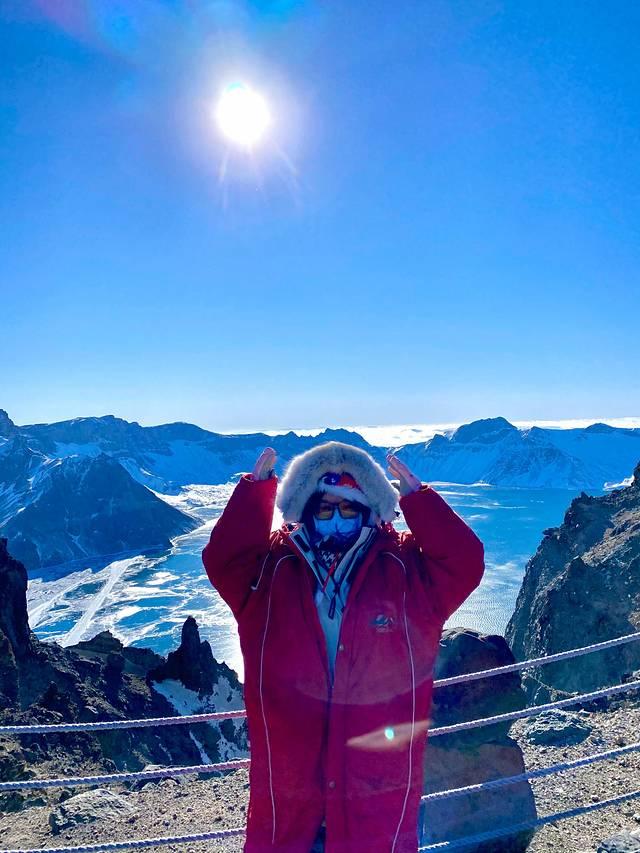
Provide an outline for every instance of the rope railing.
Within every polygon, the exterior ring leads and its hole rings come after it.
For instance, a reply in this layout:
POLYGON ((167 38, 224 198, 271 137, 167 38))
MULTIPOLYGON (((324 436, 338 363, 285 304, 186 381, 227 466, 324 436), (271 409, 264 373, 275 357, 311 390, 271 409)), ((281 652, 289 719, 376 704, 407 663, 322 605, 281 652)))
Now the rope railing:
MULTIPOLYGON (((168 778, 197 774, 202 775, 248 768, 250 764, 250 759, 235 759, 230 761, 208 764, 194 765, 98 775, 47 779, 34 779, 0 783, 0 794, 18 790, 29 790, 60 787, 73 787, 168 778)), ((429 793, 422 796, 421 801, 429 801, 454 797, 476 792, 482 789, 494 788, 570 770, 603 760, 609 760, 640 749, 640 741, 636 743, 604 751, 593 755, 506 777, 499 778, 458 788, 429 793)))
POLYGON ((71 732, 102 731, 118 729, 137 728, 189 724, 220 721, 226 719, 246 717, 246 709, 240 709, 220 712, 210 712, 201 714, 126 720, 111 720, 90 722, 20 725, 0 727, 0 735, 9 734, 53 734, 71 732))
POLYGON ((246 827, 234 827, 234 828, 181 835, 124 841, 102 842, 77 846, 66 846, 41 849, 42 848, 28 849, 20 848, 8 850, 1 850, 0 853, 109 853, 109 851, 115 851, 131 849, 139 849, 148 847, 192 843, 213 840, 221 840, 244 835, 246 827))
POLYGON ((429 730, 429 737, 454 733, 466 729, 485 726, 535 715, 559 707, 569 706, 573 704, 586 703, 608 695, 614 695, 631 689, 640 689, 640 679, 619 685, 563 699, 557 701, 489 717, 434 728, 429 730))
POLYGON ((448 686, 458 683, 520 670, 531 667, 544 665, 585 654, 599 651, 640 639, 640 632, 635 632, 617 638, 557 653, 485 670, 457 675, 434 681, 434 688, 448 686))
MULTIPOLYGON (((155 726, 212 722, 225 719, 247 717, 245 708, 231 711, 213 712, 203 714, 129 720, 113 720, 89 722, 0 726, 0 734, 39 734, 105 730, 155 726)), ((470 681, 530 667, 543 665, 622 644, 640 639, 640 631, 628 635, 551 655, 481 671, 458 675, 443 679, 434 680, 433 685, 434 689, 466 681, 470 681)), ((628 689, 639 682, 630 682, 617 689, 628 689)), ((569 704, 575 697, 558 701, 569 704)), ((432 729, 431 735, 442 733, 439 729, 432 729)), ((595 694, 585 694, 596 698, 595 694)), ((617 688, 606 688, 611 691, 617 688)))
MULTIPOLYGON (((515 824, 465 836, 459 839, 435 843, 418 847, 418 852, 431 851, 452 850, 472 844, 507 836, 533 828, 573 817, 617 804, 640 796, 640 789, 635 791, 615 796, 605 800, 525 821, 515 824)), ((11 853, 55 853, 52 851, 11 851, 11 853)))
MULTIPOLYGON (((427 729, 429 737, 445 734, 450 734, 457 731, 499 723, 511 720, 539 714, 557 707, 584 702, 631 689, 640 688, 640 680, 564 699, 554 702, 506 713, 450 725, 427 729)), ((151 774, 156 773, 161 777, 172 775, 172 768, 164 768, 160 770, 140 771, 92 776, 73 777, 73 785, 89 785, 105 782, 114 782, 144 778, 152 778, 151 774)), ((0 792, 29 788, 62 787, 72 784, 69 778, 63 779, 22 780, 0 783, 0 792)), ((204 765, 178 769, 180 773, 211 772, 218 770, 237 768, 241 766, 234 761, 213 765, 204 765)), ((242 759, 243 766, 249 766, 251 759, 242 759)), ((187 718, 166 718, 170 720, 183 720, 187 718)))
MULTIPOLYGON (((244 835, 246 827, 236 827, 228 829, 174 836, 97 843, 84 845, 29 849, 21 848, 0 851, 0 853, 109 853, 113 851, 199 842, 211 840, 221 840, 244 835)), ((451 850, 484 841, 515 834, 537 826, 541 826, 614 805, 640 796, 640 789, 629 793, 619 795, 597 802, 510 825, 467 836, 450 841, 439 842, 418 847, 419 853, 430 851, 451 850)))
MULTIPOLYGON (((70 723, 25 725, 0 727, 0 735, 9 734, 31 735, 36 734, 51 734, 71 732, 119 729, 190 724, 217 721, 229 718, 246 718, 246 710, 241 710, 170 717, 148 718, 137 720, 105 721, 89 723, 70 723)), ((430 737, 453 733, 464 729, 490 725, 541 713, 547 710, 591 701, 608 695, 612 695, 634 689, 640 689, 640 679, 589 693, 576 695, 552 702, 494 716, 428 729, 430 737)))
MULTIPOLYGON (((0 792, 28 788, 38 788, 96 784, 177 776, 198 773, 212 773, 249 767, 250 759, 240 759, 215 764, 191 766, 59 779, 35 779, 0 784, 0 792)), ((69 731, 101 730, 207 722, 247 716, 244 708, 231 711, 182 716, 127 720, 0 727, 0 734, 30 734, 69 731)), ((428 730, 430 737, 540 714, 554 708, 592 701, 601 697, 640 688, 640 679, 630 682, 524 709, 428 730)), ((640 742, 549 767, 449 790, 422 795, 422 801, 448 798, 562 772, 640 749, 640 742)), ((72 847, 49 848, 45 850, 30 850, 0 851, 0 853, 97 853, 109 851, 222 839, 244 834, 245 829, 241 827, 179 836, 102 843, 72 847)), ((448 850, 504 836, 611 805, 640 796, 640 790, 585 806, 459 839, 420 847, 419 851, 448 850)), ((492 669, 435 681, 434 686, 443 686, 551 662, 602 649, 640 638, 638 633, 544 657, 492 669)))
POLYGON ((636 743, 608 750, 589 756, 569 761, 506 777, 502 777, 453 789, 429 793, 421 796, 421 801, 431 801, 461 796, 470 793, 475 793, 481 790, 496 788, 516 783, 572 770, 599 761, 612 759, 624 754, 635 751, 640 749, 640 741, 636 743))
POLYGON ((250 759, 237 759, 218 763, 162 768, 149 770, 125 772, 88 776, 67 777, 47 779, 34 779, 0 783, 0 794, 17 790, 98 785, 136 781, 142 781, 195 774, 210 774, 230 770, 248 768, 250 764, 250 759))

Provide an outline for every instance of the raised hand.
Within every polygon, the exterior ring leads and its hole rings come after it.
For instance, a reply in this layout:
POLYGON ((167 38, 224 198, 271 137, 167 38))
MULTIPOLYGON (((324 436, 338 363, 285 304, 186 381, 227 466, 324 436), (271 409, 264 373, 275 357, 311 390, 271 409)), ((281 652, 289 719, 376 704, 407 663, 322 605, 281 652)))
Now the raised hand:
POLYGON ((267 447, 262 451, 255 464, 252 474, 254 480, 262 480, 267 479, 271 476, 271 472, 275 465, 277 453, 273 448, 267 447))
POLYGON ((389 469, 394 476, 398 478, 400 494, 404 496, 420 488, 422 482, 411 471, 406 464, 401 461, 396 455, 389 451, 386 456, 389 469))

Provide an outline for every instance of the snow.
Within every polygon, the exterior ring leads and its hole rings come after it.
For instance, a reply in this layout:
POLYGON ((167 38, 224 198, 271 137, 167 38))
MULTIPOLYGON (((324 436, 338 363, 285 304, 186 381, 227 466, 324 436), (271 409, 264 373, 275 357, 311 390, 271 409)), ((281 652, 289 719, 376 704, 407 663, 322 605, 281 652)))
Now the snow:
POLYGON ((632 484, 634 479, 633 475, 632 475, 618 483, 605 483, 603 488, 607 491, 628 487, 632 484))
POLYGON ((61 457, 68 457, 76 455, 95 457, 100 455, 103 451, 101 447, 95 443, 83 443, 85 444, 56 442, 56 456, 61 457))
POLYGON ((200 754, 201 764, 210 764, 214 763, 210 758, 204 748, 204 746, 196 737, 193 732, 189 731, 189 735, 191 739, 197 747, 200 754))
POLYGON ((21 493, 17 492, 13 483, 8 485, 0 484, 0 528, 18 512, 24 509, 24 506, 17 506, 23 498, 21 493))
MULTIPOLYGON (((185 687, 183 683, 175 679, 168 679, 152 684, 153 689, 162 695, 181 716, 232 710, 238 710, 244 708, 244 701, 241 691, 232 688, 229 682, 225 677, 221 676, 210 695, 200 697, 197 692, 185 687)), ((221 761, 248 757, 248 752, 239 749, 234 743, 228 741, 220 731, 218 722, 214 721, 207 723, 219 732, 218 749, 221 761)), ((207 756, 203 763, 212 763, 211 758, 206 753, 202 744, 194 739, 202 756, 207 756)), ((244 724, 242 719, 234 719, 234 731, 244 724)))
MULTIPOLYGON (((400 446, 407 443, 426 442, 436 434, 449 435, 465 422, 458 421, 438 424, 430 423, 379 425, 345 425, 341 428, 357 432, 371 445, 385 447, 400 446)), ((584 428, 599 422, 620 428, 640 428, 640 417, 630 417, 612 418, 592 418, 510 421, 515 427, 528 429, 534 426, 557 429, 584 428)), ((301 436, 315 436, 325 430, 326 426, 308 429, 298 429, 294 427, 280 430, 239 430, 223 433, 231 435, 252 434, 258 432, 269 436, 283 435, 291 431, 301 436)))
MULTIPOLYGON (((161 492, 153 492, 156 496, 174 507, 203 520, 208 537, 211 530, 211 520, 218 517, 224 509, 237 483, 229 482, 222 485, 203 485, 193 484, 182 487, 177 495, 168 495, 161 492)), ((279 529, 283 522, 283 517, 279 508, 274 506, 272 530, 279 529)), ((189 537, 192 534, 184 534, 189 537)))

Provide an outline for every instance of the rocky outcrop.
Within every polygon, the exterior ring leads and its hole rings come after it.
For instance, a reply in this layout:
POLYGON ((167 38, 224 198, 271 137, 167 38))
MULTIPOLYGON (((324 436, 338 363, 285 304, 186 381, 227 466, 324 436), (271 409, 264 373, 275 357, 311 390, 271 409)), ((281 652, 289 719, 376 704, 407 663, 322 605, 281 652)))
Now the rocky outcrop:
MULTIPOLYGON (((217 662, 207 641, 201 641, 196 621, 193 617, 188 617, 183 626, 180 647, 148 673, 148 678, 154 685, 155 690, 161 693, 179 712, 196 714, 227 710, 238 710, 244 707, 243 692, 237 674, 224 663, 217 662)), ((245 756, 249 748, 247 727, 245 718, 229 718, 218 722, 199 727, 197 734, 198 747, 207 755, 214 754, 224 761, 245 756)))
POLYGON ((184 686, 196 692, 201 696, 210 695, 222 677, 231 683, 237 682, 237 674, 224 663, 218 663, 215 659, 208 641, 201 641, 196 621, 190 615, 182 626, 181 643, 177 650, 169 653, 166 661, 150 671, 149 675, 152 680, 158 682, 168 679, 180 680, 184 686))
MULTIPOLYGON (((424 792, 428 793, 476 784, 493 779, 525 772, 522 752, 516 741, 509 737, 510 722, 506 722, 428 738, 425 761, 424 792)), ((504 789, 483 790, 462 796, 424 802, 421 817, 423 846, 509 825, 537 816, 531 786, 526 781, 509 785, 509 797, 504 797, 504 789)), ((518 672, 434 688, 431 728, 438 727, 522 709, 526 705, 518 672)), ((515 661, 503 637, 485 634, 465 628, 444 629, 434 673, 436 679, 503 666, 515 661)), ((465 853, 518 853, 526 850, 534 832, 528 831, 486 844, 468 845, 461 849, 465 853)))
POLYGON ((14 434, 17 430, 17 428, 13 421, 9 418, 8 413, 4 409, 0 409, 0 438, 7 438, 14 434))
MULTIPOLYGON (((187 713, 191 709, 178 706, 171 698, 177 694, 183 700, 194 692, 180 680, 189 669, 178 666, 164 670, 166 660, 148 649, 126 648, 106 631, 78 645, 63 648, 54 643, 43 643, 29 630, 26 606, 27 573, 23 565, 8 554, 6 539, 0 539, 0 724, 26 724, 164 717, 187 713)), ((236 720, 225 726, 206 723, 190 726, 165 726, 86 733, 0 737, 0 781, 6 781, 51 775, 52 769, 60 774, 142 769, 149 764, 171 765, 208 763, 226 759, 230 751, 245 754, 247 742, 244 720, 236 720)), ((242 704, 242 689, 235 673, 211 658, 200 684, 201 702, 207 701, 207 710, 222 710, 231 706, 229 700, 242 704), (215 672, 224 673, 216 683, 215 672)), ((200 643, 195 621, 190 619, 183 632, 187 645, 179 649, 174 660, 181 661, 197 647, 201 661, 208 659, 205 644, 200 643)), ((33 800, 33 795, 14 793, 0 798, 0 808, 11 811, 33 800)))
POLYGON ((7 551, 7 540, 0 537, 0 704, 13 704, 18 700, 19 688, 19 669, 32 651, 31 636, 28 623, 26 601, 27 579, 23 566, 17 561, 11 558, 7 551))
MULTIPOLYGON (((546 530, 541 544, 527 565, 513 614, 506 628, 505 636, 517 660, 523 660, 599 642, 640 631, 640 465, 637 465, 631 484, 602 497, 591 497, 583 493, 572 502, 561 526, 546 530)), ((632 642, 598 652, 527 670, 523 674, 523 686, 530 701, 539 703, 572 693, 585 692, 640 677, 640 642, 632 642)))

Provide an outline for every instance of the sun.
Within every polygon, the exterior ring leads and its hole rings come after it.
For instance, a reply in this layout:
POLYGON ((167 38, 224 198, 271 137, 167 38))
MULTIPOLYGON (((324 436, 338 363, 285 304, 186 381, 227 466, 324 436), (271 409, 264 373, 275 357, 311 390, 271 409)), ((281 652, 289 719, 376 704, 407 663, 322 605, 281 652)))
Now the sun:
POLYGON ((216 122, 221 133, 232 142, 243 147, 250 148, 257 144, 264 136, 272 121, 270 112, 266 101, 260 94, 244 83, 233 83, 225 88, 216 106, 215 113, 216 122))

